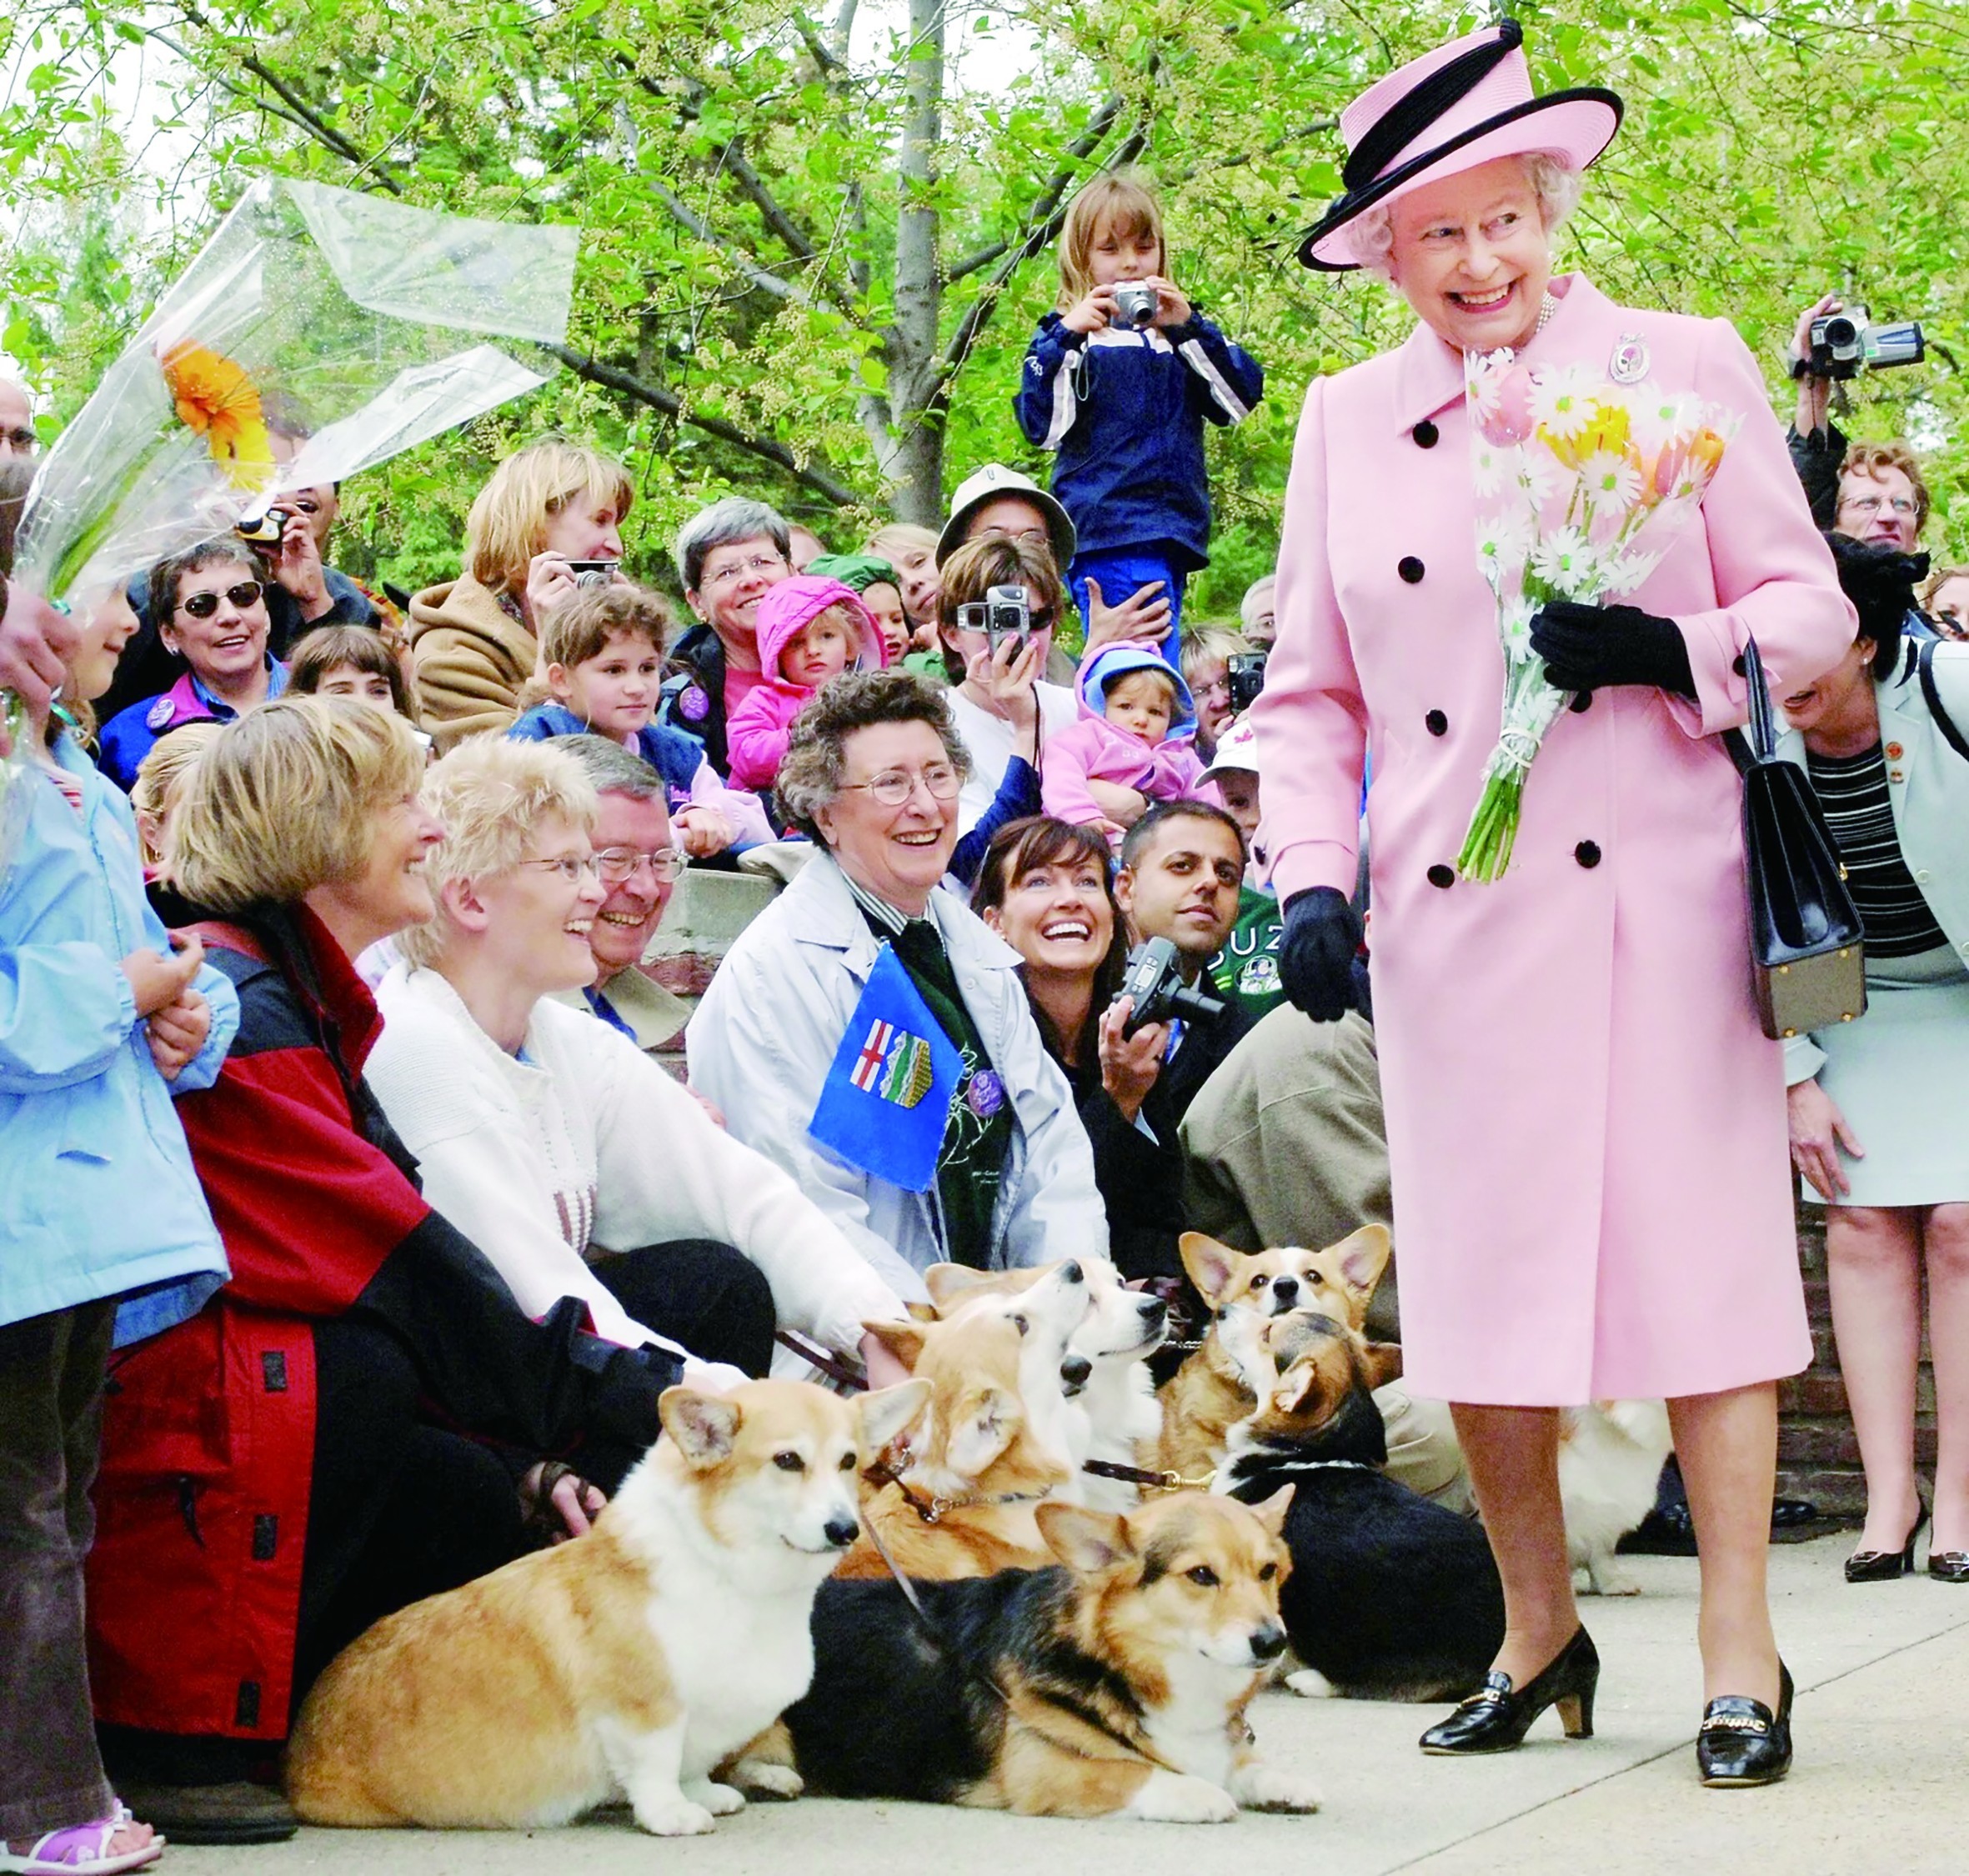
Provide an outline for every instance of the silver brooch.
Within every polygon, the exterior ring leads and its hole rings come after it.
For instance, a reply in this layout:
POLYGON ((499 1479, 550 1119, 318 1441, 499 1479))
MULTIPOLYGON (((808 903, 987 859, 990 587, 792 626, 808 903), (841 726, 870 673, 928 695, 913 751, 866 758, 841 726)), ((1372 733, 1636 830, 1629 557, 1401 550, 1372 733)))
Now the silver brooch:
POLYGON ((1646 376, 1651 364, 1651 357, 1646 340, 1640 334, 1626 333, 1618 339, 1610 361, 1609 376, 1615 383, 1626 387, 1637 383, 1646 376))

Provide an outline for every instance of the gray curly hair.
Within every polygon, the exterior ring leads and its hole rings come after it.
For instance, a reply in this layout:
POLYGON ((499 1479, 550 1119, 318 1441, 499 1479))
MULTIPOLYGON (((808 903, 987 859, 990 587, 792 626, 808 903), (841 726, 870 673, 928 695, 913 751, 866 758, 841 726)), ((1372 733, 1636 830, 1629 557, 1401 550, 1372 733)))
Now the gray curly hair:
POLYGON ((855 732, 882 723, 923 722, 935 730, 960 778, 968 779, 974 767, 943 693, 919 675, 898 668, 846 672, 824 684, 790 725, 788 748, 775 779, 775 795, 783 817, 820 847, 826 846, 816 815, 837 798, 846 783, 845 744, 855 732))
MULTIPOLYGON (((1534 151, 1520 157, 1526 180, 1537 196, 1546 234, 1554 235, 1577 206, 1583 192, 1582 176, 1548 153, 1534 151)), ((1360 267, 1390 285, 1393 282, 1392 253, 1394 244, 1393 204, 1384 203, 1365 210, 1347 230, 1348 247, 1360 267)))

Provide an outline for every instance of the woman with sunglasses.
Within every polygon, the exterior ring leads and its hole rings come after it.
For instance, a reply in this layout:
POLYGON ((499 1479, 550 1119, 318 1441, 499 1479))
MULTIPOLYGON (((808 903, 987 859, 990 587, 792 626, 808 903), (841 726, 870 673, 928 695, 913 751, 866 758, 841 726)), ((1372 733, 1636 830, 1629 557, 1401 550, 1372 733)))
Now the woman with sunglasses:
POLYGON ((377 991, 385 1026, 366 1071, 384 1113, 419 1165, 424 1198, 487 1255, 528 1315, 540 1318, 572 1296, 604 1339, 633 1347, 654 1344, 760 1376, 770 1364, 775 1328, 790 1328, 837 1353, 861 1354, 865 1320, 903 1317, 902 1303, 784 1175, 720 1129, 689 1093, 609 1023, 554 1000, 595 980, 592 930, 616 887, 645 871, 674 877, 675 848, 596 849, 597 789, 565 744, 478 738, 457 747, 431 768, 422 799, 446 830, 445 843, 422 860, 435 916, 399 935, 400 956, 377 991))
MULTIPOLYGON (((780 812, 819 849, 785 892, 738 938, 690 1024, 692 1085, 724 1111, 732 1132, 781 1166, 900 1295, 922 1296, 921 1271, 942 1260, 986 1268, 1045 1264, 1104 1247, 1108 1232, 1089 1146, 1065 1077, 1044 1046, 1019 975, 1020 957, 941 886, 957 843, 959 795, 971 765, 944 696, 914 674, 894 669, 842 673, 795 719, 776 784, 780 812), (844 1038, 886 1049, 922 1040, 909 1023, 939 1029, 961 1063, 920 1190, 882 1175, 886 1154, 829 1126, 829 1146, 812 1133, 824 1094, 830 1115, 854 1107, 841 1089, 844 1038), (906 975, 911 995, 869 988, 885 948, 906 975)), ((917 1103, 900 1091, 881 1114, 885 1142, 911 1132, 917 1103)))
POLYGON ((159 607, 169 605, 158 621, 161 642, 184 666, 183 673, 163 694, 135 702, 111 718, 101 733, 99 765, 126 793, 133 784, 138 766, 158 739, 190 722, 225 722, 282 693, 287 680, 286 668, 268 652, 270 622, 265 598, 272 576, 257 552, 233 537, 210 539, 159 563, 149 576, 148 590, 159 607))

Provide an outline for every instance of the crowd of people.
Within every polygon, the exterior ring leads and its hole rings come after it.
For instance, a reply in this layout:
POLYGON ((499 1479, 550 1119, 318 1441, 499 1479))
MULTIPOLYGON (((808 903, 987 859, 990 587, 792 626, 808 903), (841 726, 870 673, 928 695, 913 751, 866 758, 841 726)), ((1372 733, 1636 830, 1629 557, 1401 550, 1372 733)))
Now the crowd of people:
MULTIPOLYGON (((1511 1612, 1491 1684, 1425 1740, 1432 1751, 1491 1750, 1598 1673, 1571 1597, 1548 1408, 1608 1397, 1667 1397, 1703 1571, 1706 1777, 1755 1783, 1790 1755, 1789 1691, 1764 1604, 1778 1378, 1809 1359, 1785 1158, 1826 1217, 1836 1330, 1869 1492, 1854 1580, 1902 1573, 1931 1514, 1933 1575, 1969 1581, 1969 1168, 1946 1130, 1906 1124, 1946 1100, 1969 1030, 1969 569, 1927 567, 1921 466, 1902 443, 1847 443, 1807 372, 1786 450, 1752 361, 1728 328, 1616 306, 1551 264, 1551 240, 1618 118, 1601 92, 1522 98, 1492 126, 1491 76, 1522 68, 1515 29, 1490 28, 1381 82, 1342 128, 1368 163, 1308 242, 1309 265, 1375 271, 1419 315, 1399 352, 1311 387, 1285 498, 1280 560, 1223 623, 1185 613, 1210 530, 1204 426, 1238 423, 1264 394, 1263 371, 1175 283, 1154 193, 1125 175, 1085 188, 1061 235, 1060 288, 1017 387, 1020 424, 1058 463, 1050 489, 1000 463, 965 475, 939 532, 896 523, 849 544, 740 495, 706 505, 675 538, 673 602, 624 567, 629 470, 558 435, 502 461, 471 506, 461 571, 398 608, 330 566, 338 489, 283 493, 274 541, 206 540, 64 613, 8 582, 0 678, 28 707, 18 841, 0 883, 0 1758, 5 1853, 83 1871, 137 1868, 173 1837, 261 1842, 292 1830, 274 1771, 297 1703, 333 1653, 383 1613, 586 1528, 656 1432, 664 1387, 844 1363, 898 1378, 875 1324, 904 1318, 932 1264, 1031 1265, 1105 1252, 1130 1280, 1180 1293, 1185 1228, 1251 1250, 1394 1225, 1410 1387, 1448 1401, 1511 1612), (1453 860, 1497 715, 1492 603, 1472 554, 1461 354, 1504 346, 1589 364, 1635 347, 1663 385, 1729 397, 1745 419, 1696 524, 1596 635, 1532 631, 1572 700, 1532 779, 1511 881, 1466 883, 1453 860), (1821 1034, 1766 1042, 1749 1000, 1736 775, 1721 736, 1746 716, 1742 650, 1754 634, 1866 920, 1868 1013, 1821 1034), (861 1032, 899 1011, 934 1030, 955 1066, 918 1147, 829 1122, 861 1032), (641 968, 686 868, 744 871, 776 888, 691 1011, 641 968), (1932 1503, 1916 1484, 1913 1428, 1924 1280, 1941 1428, 1932 1503), (1129 960, 1160 940, 1177 998, 1149 1012, 1120 993, 1129 960)), ((40 440, 24 393, 0 383, 0 565, 10 552, 40 440)))

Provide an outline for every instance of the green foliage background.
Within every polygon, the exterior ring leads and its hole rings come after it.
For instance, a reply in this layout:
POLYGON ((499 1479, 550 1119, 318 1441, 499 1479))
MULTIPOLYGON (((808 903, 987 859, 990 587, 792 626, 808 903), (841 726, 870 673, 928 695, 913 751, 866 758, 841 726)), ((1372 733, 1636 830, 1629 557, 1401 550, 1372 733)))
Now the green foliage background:
MULTIPOLYGON (((637 570, 664 579, 669 534, 699 500, 734 488, 763 495, 843 547, 892 513, 925 516, 969 468, 994 458, 1046 473, 1012 422, 1010 399, 1030 328, 1057 290, 1049 236, 1072 188, 1103 166, 1136 159, 1164 188, 1175 276, 1266 365, 1268 399, 1247 424, 1211 440, 1218 533, 1191 612, 1223 614, 1271 560, 1297 408, 1306 383, 1398 339, 1409 316, 1372 281, 1307 275, 1290 247, 1339 185, 1338 108, 1375 75, 1489 15, 1431 0, 1395 7, 1346 0, 1070 0, 1031 11, 919 1, 856 30, 854 0, 825 16, 775 0, 44 0, 0 21, 0 68, 15 75, 0 115, 0 225, 9 226, 0 343, 52 398, 51 430, 74 408, 167 279, 253 175, 293 173, 482 217, 579 221, 585 231, 570 367, 531 400, 362 478, 347 491, 339 563, 411 588, 455 573, 465 507, 494 462, 514 443, 552 428, 592 440, 632 464, 641 494, 628 534, 637 570), (964 87, 957 41, 1015 29, 1032 37, 1025 70, 1003 93, 964 87), (171 102, 163 132, 138 148, 127 129, 138 70, 171 102)), ((1860 380, 1843 427, 1859 438, 1911 434, 1932 468, 1937 553, 1969 556, 1961 205, 1969 197, 1969 150, 1958 128, 1969 15, 1935 0, 1566 0, 1519 7, 1539 84, 1609 83, 1628 100, 1627 123, 1564 238, 1565 257, 1621 299, 1732 318, 1768 366, 1774 404, 1790 414, 1781 356, 1800 307, 1832 288, 1864 299, 1881 318, 1920 318, 1936 346, 1928 365, 1860 380)))

